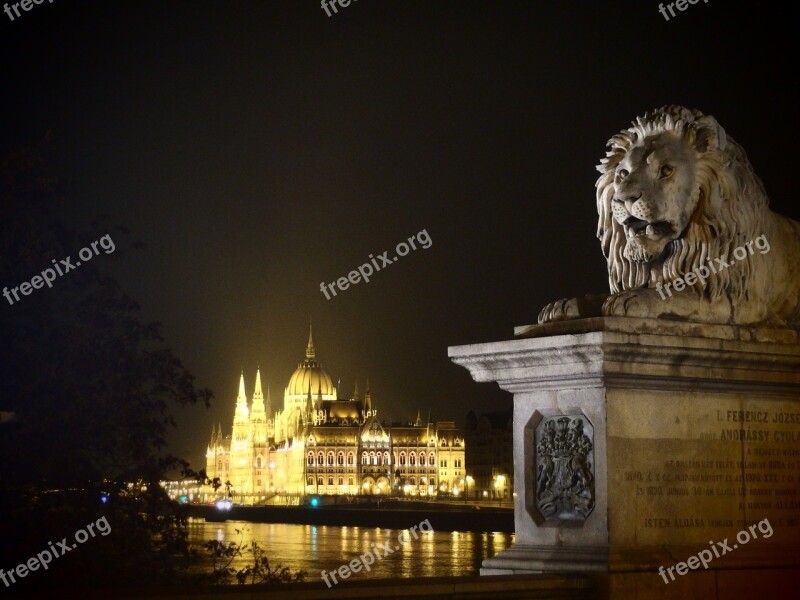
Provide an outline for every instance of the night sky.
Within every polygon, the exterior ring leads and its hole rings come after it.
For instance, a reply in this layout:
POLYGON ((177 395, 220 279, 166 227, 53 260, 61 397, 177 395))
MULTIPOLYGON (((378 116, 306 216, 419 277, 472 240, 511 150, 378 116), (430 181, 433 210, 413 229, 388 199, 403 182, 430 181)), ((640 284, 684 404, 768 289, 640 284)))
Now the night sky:
POLYGON ((94 260, 143 305, 145 319, 162 321, 166 343, 216 396, 212 408, 182 411, 171 448, 199 466, 213 422, 230 430, 240 370, 245 371, 249 397, 258 365, 277 406, 293 369, 303 358, 309 318, 313 318, 318 359, 347 396, 368 375, 379 416, 391 421, 422 415, 462 423, 466 412, 511 407, 511 397, 493 384, 478 384, 447 358, 447 346, 511 338, 514 326, 533 323, 542 305, 559 298, 608 289, 604 261, 596 237, 595 170, 609 137, 645 111, 672 102, 714 114, 730 136, 744 146, 777 211, 800 220, 795 182, 798 115, 796 19, 790 3, 700 1, 666 22, 653 0, 612 3, 576 1, 358 0, 328 18, 317 0, 108 2, 57 0, 36 5, 13 21, 0 13, 1 98, 0 147, 4 153, 52 137, 46 151, 49 165, 74 191, 64 217, 81 230, 100 213, 131 229, 130 239, 144 243, 142 251, 94 260), (424 229, 433 242, 327 301, 319 284, 337 279, 424 229))

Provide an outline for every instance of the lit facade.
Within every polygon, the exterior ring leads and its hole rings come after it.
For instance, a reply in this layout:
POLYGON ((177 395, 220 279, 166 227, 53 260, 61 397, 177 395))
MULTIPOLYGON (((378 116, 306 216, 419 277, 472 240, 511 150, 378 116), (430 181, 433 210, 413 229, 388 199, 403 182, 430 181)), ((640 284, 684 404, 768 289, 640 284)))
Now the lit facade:
POLYGON ((509 410, 483 413, 479 417, 472 411, 468 412, 464 434, 469 448, 466 454, 467 465, 467 489, 469 499, 481 500, 510 499, 514 489, 513 440, 513 410, 509 410))
MULTIPOLYGON (((209 479, 219 479, 220 486, 215 496, 230 495, 240 502, 261 502, 276 494, 287 495, 325 494, 330 495, 401 495, 424 496, 462 493, 465 474, 465 446, 463 438, 453 422, 422 423, 418 412, 415 423, 386 425, 378 420, 368 382, 362 398, 357 385, 352 398, 340 399, 331 379, 318 362, 312 335, 310 331, 305 360, 299 364, 284 391, 283 408, 273 412, 269 390, 263 396, 260 374, 257 370, 252 400, 248 402, 242 373, 230 436, 223 436, 221 425, 214 429, 206 455, 206 472, 209 479)), ((213 494, 206 488, 205 495, 213 494)))

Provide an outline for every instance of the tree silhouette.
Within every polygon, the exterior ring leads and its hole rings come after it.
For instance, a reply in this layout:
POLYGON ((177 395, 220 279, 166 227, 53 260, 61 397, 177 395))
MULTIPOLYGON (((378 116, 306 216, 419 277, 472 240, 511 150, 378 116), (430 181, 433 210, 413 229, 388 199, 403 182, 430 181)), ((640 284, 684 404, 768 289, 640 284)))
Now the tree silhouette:
POLYGON ((181 518, 157 483, 169 469, 187 468, 189 464, 166 451, 166 431, 175 425, 171 408, 210 403, 211 391, 195 388, 193 377, 163 344, 159 324, 140 321, 138 304, 126 295, 117 281, 97 268, 124 254, 125 230, 96 222, 79 231, 69 227, 62 213, 71 201, 71 193, 45 168, 41 148, 8 155, 0 161, 0 220, 5 226, 0 241, 0 286, 16 287, 69 255, 75 259, 79 250, 108 233, 116 246, 114 253, 63 274, 50 287, 39 288, 12 305, 0 297, 0 410, 13 412, 16 420, 0 427, 0 508, 3 512, 4 534, 15 543, 0 546, 1 564, 16 564, 46 547, 47 540, 69 536, 105 511, 113 533, 86 544, 45 577, 27 578, 22 585, 57 585, 60 579, 106 585, 129 581, 168 581, 180 562, 189 559, 181 518))

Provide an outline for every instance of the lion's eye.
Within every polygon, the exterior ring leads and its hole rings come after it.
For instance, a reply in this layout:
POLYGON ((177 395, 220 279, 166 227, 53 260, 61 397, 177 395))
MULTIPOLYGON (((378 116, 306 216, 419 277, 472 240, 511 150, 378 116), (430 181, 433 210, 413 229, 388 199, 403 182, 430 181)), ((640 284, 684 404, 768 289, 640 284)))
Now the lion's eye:
POLYGON ((674 170, 671 166, 667 165, 662 165, 659 171, 659 178, 666 178, 670 176, 671 176, 674 171, 674 170))
POLYGON ((619 180, 622 180, 626 178, 629 174, 628 170, 622 169, 618 171, 617 175, 619 180))

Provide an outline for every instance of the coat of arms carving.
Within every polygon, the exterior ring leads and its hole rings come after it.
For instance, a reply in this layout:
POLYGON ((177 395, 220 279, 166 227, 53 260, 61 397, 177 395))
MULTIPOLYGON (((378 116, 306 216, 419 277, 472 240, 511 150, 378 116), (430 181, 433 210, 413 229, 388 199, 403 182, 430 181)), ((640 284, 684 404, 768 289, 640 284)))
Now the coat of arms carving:
POLYGON ((536 506, 546 521, 583 521, 588 517, 594 507, 593 427, 583 415, 570 416, 564 415, 544 418, 539 424, 535 431, 536 506))

